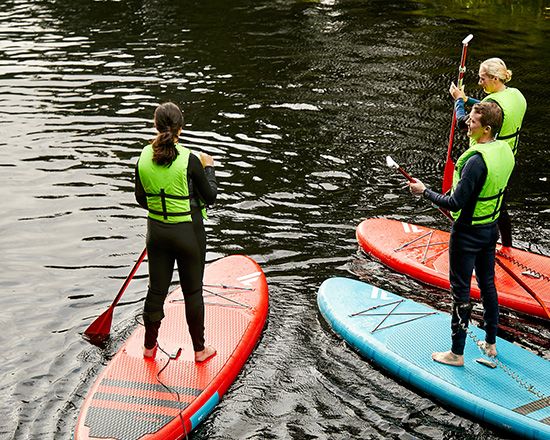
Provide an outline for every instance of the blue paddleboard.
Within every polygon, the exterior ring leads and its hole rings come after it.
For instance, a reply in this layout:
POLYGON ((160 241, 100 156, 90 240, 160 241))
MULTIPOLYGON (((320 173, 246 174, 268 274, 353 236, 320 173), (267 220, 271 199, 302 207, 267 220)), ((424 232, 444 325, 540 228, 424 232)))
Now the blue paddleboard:
MULTIPOLYGON (((431 358, 432 351, 447 351, 450 347, 450 315, 362 282, 345 278, 332 278, 323 282, 318 291, 318 305, 321 313, 336 333, 368 359, 402 380, 411 384, 428 395, 480 420, 528 439, 550 439, 550 362, 522 348, 497 337, 497 368, 491 368, 476 361, 481 358, 492 360, 483 355, 471 335, 467 338, 464 367, 453 367, 434 362, 431 358)), ((470 324, 471 334, 480 341, 484 341, 484 331, 470 324)))

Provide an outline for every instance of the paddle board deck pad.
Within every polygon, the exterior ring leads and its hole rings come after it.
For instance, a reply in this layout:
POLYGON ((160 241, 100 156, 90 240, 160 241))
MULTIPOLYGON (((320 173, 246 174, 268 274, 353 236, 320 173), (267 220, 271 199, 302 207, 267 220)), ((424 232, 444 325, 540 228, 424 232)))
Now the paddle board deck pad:
MULTIPOLYGON (((345 278, 332 278, 323 282, 319 289, 317 299, 320 312, 335 332, 362 355, 398 378, 414 386, 426 394, 477 419, 513 433, 523 438, 550 440, 550 362, 510 342, 497 338, 497 368, 490 368, 475 361, 483 355, 472 337, 484 341, 484 331, 471 325, 469 330, 473 336, 467 338, 464 355, 465 367, 454 367, 435 362, 431 358, 432 351, 447 351, 450 346, 450 315, 436 310, 362 282, 345 278)), ((490 358, 482 357, 489 362, 490 358)))
MULTIPOLYGON (((449 233, 443 231, 385 218, 369 218, 360 223, 356 230, 357 241, 365 252, 392 269, 428 284, 449 290, 449 258, 448 253, 449 233)), ((550 311, 550 258, 542 255, 512 248, 505 251, 497 250, 497 256, 501 262, 533 291, 543 302, 550 311)), ((543 307, 499 265, 495 263, 495 281, 500 305, 524 313, 548 319, 543 307)), ((473 274, 471 288, 471 296, 479 300, 480 292, 473 274)))
POLYGON ((74 433, 74 439, 166 440, 184 438, 209 414, 238 375, 261 335, 268 312, 268 288, 265 276, 258 264, 246 256, 237 255, 221 258, 206 267, 204 279, 205 323, 205 341, 217 349, 217 354, 203 363, 195 363, 193 350, 185 318, 185 305, 180 287, 170 293, 164 305, 165 315, 159 333, 158 344, 167 354, 158 349, 154 359, 143 359, 144 327, 139 325, 99 376, 83 402, 74 433))

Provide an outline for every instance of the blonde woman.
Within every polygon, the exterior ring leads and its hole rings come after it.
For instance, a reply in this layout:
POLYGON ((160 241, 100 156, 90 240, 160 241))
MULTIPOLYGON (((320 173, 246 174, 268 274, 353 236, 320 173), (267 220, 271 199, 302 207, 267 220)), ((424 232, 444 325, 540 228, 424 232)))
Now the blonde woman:
MULTIPOLYGON (((479 68, 479 84, 487 95, 482 102, 493 101, 499 105, 503 113, 503 123, 496 139, 506 141, 515 155, 517 152, 521 128, 527 105, 523 95, 518 89, 505 85, 512 79, 512 72, 500 58, 491 58, 482 62, 479 68)), ((468 117, 465 110, 465 103, 474 104, 480 101, 466 96, 463 88, 460 89, 452 82, 449 91, 455 101, 455 109, 458 127, 466 130, 466 121, 468 117)), ((512 247, 511 221, 506 206, 506 201, 504 200, 499 223, 502 246, 506 248, 512 247)), ((506 193, 502 197, 506 200, 506 193)))

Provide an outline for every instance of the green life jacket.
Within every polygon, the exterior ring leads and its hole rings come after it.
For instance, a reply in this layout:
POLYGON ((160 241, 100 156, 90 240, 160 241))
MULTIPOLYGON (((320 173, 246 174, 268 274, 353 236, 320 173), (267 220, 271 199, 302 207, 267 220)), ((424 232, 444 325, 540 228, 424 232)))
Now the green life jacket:
POLYGON ((503 113, 503 121, 501 129, 497 136, 497 140, 506 140, 515 156, 519 142, 519 135, 527 106, 525 98, 519 90, 515 88, 505 88, 504 90, 487 95, 481 102, 494 101, 499 105, 503 113))
MULTIPOLYGON (((460 179, 461 172, 468 159, 473 155, 477 153, 481 154, 487 168, 487 176, 475 206, 472 218, 472 225, 481 224, 487 224, 495 221, 499 218, 502 202, 502 198, 515 163, 515 158, 506 141, 495 140, 495 141, 480 144, 478 143, 472 146, 461 155, 457 161, 453 177, 453 182, 452 191, 454 191, 460 179)), ((452 217, 457 220, 462 210, 455 212, 451 212, 452 217)))
MULTIPOLYGON (((150 143, 142 150, 138 164, 139 176, 146 194, 149 217, 167 223, 191 222, 191 207, 187 176, 187 170, 191 151, 176 143, 178 155, 170 166, 156 164, 153 160, 153 148, 150 143)), ((206 218, 206 210, 203 202, 198 200, 204 218, 206 218)))

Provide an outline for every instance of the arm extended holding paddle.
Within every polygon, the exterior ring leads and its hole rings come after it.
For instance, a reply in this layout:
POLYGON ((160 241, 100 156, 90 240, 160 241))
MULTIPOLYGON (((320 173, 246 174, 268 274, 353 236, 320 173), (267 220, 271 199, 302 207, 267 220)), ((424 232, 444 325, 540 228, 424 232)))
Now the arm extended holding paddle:
MULTIPOLYGON (((519 285, 542 307, 546 315, 550 320, 550 312, 541 298, 522 280, 501 261, 497 251, 495 261, 501 268, 505 272, 519 285)), ((386 164, 391 168, 396 169, 408 179, 410 189, 413 194, 422 195, 426 189, 425 185, 417 179, 413 178, 389 156, 386 156, 386 164)), ((450 214, 445 210, 438 206, 439 211, 452 222, 454 221, 450 214)), ((438 195, 443 198, 449 198, 450 196, 438 195)), ((457 186, 457 191, 461 191, 460 190, 457 186)))
MULTIPOLYGON (((409 187, 412 193, 418 195, 423 195, 427 187, 419 180, 414 178, 409 174, 396 162, 389 155, 385 157, 387 166, 400 172, 409 182, 409 187)), ((453 221, 449 213, 440 207, 437 209, 450 220, 453 221)), ((442 197, 448 197, 447 195, 442 197)))
POLYGON ((386 162, 387 166, 393 169, 395 169, 399 172, 406 178, 407 178, 410 183, 416 182, 416 180, 411 177, 405 170, 388 155, 387 157, 386 155, 386 162))

